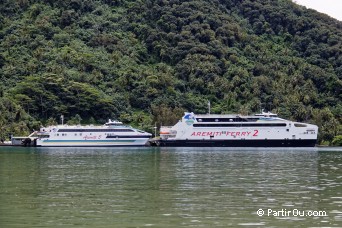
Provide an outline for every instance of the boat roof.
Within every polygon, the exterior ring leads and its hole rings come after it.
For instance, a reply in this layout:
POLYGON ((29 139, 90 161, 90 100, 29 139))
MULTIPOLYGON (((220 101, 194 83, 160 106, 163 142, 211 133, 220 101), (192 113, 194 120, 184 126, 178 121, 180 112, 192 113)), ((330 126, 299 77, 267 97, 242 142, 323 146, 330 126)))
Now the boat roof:
POLYGON ((234 114, 196 114, 195 117, 198 118, 254 118, 271 117, 278 117, 277 114, 269 113, 271 114, 265 113, 266 114, 261 113, 263 114, 248 115, 234 114))
POLYGON ((114 120, 113 122, 110 118, 107 123, 104 124, 107 125, 123 125, 123 123, 119 121, 114 120))
POLYGON ((45 127, 40 128, 42 129, 48 130, 53 129, 97 129, 117 127, 126 128, 132 128, 132 127, 125 125, 122 122, 118 121, 109 119, 108 122, 103 125, 92 125, 94 124, 86 125, 69 125, 65 124, 61 125, 53 125, 45 127))

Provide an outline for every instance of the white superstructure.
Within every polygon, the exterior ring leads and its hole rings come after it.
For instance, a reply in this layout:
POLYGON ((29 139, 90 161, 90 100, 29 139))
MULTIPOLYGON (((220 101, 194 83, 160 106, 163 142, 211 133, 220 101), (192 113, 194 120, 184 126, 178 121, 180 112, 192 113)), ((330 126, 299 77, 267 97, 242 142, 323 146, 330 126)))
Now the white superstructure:
POLYGON ((152 135, 151 134, 122 124, 122 122, 114 121, 109 120, 106 124, 102 126, 98 126, 88 125, 87 126, 75 125, 70 126, 66 125, 51 126, 42 128, 36 134, 36 146, 48 146, 52 147, 65 146, 69 147, 98 146, 144 146, 152 135))
POLYGON ((252 147, 256 146, 265 147, 287 147, 292 146, 296 147, 309 146, 314 146, 317 140, 318 128, 316 125, 291 121, 280 118, 275 114, 262 112, 263 113, 250 116, 238 115, 196 115, 193 113, 186 113, 180 121, 175 125, 171 127, 162 126, 160 130, 160 146, 211 146, 252 147))

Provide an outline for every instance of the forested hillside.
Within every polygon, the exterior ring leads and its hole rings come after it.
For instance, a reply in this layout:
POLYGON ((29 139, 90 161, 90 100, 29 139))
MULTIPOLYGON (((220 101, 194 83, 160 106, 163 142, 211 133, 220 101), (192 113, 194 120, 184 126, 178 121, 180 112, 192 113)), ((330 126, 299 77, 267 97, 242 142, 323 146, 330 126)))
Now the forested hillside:
POLYGON ((325 15, 295 4, 290 0, 100 0, 0 0, 0 79, 0 137, 7 137, 10 132, 16 135, 26 134, 41 125, 58 121, 62 114, 69 123, 102 123, 109 118, 115 118, 152 132, 153 124, 174 124, 184 111, 192 111, 196 113, 206 113, 209 99, 212 113, 255 113, 263 109, 278 113, 281 117, 318 124, 320 128, 320 141, 330 142, 336 135, 341 134, 342 110, 342 23, 325 15))

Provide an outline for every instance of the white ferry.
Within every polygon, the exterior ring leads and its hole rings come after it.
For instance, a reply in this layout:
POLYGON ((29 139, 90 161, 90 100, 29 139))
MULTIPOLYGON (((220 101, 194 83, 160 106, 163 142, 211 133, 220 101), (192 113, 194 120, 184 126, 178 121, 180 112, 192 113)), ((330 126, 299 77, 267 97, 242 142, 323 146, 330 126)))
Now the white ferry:
POLYGON ((160 135, 159 146, 166 146, 202 147, 314 147, 317 141, 318 127, 315 125, 291 121, 280 118, 275 114, 262 112, 262 113, 249 116, 237 115, 217 115, 213 114, 201 115, 196 115, 193 113, 186 113, 178 123, 171 127, 163 125, 160 129, 160 135))
POLYGON ((36 139, 35 146, 50 147, 96 147, 103 146, 101 147, 120 146, 145 146, 152 134, 122 124, 122 122, 109 120, 105 125, 99 126, 87 125, 89 126, 74 125, 70 126, 66 125, 51 126, 39 129, 41 130, 35 134, 37 138, 36 139))

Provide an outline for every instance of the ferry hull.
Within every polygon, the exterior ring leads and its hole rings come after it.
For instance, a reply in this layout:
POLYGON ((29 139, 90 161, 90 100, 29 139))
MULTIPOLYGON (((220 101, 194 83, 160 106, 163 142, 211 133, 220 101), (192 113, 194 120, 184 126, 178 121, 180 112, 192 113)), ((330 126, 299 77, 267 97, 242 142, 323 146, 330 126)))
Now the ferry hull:
POLYGON ((162 147, 314 147, 317 140, 313 139, 303 139, 301 140, 160 140, 158 144, 162 147))
POLYGON ((43 127, 37 132, 35 132, 36 138, 34 142, 35 146, 40 147, 108 147, 137 146, 145 146, 149 139, 151 138, 152 134, 122 124, 122 122, 109 120, 104 126, 84 125, 86 126, 78 125, 62 125, 43 127))
POLYGON ((143 139, 145 140, 47 140, 37 141, 36 144, 37 147, 127 147, 131 146, 135 147, 140 146, 146 146, 148 139, 143 139))

